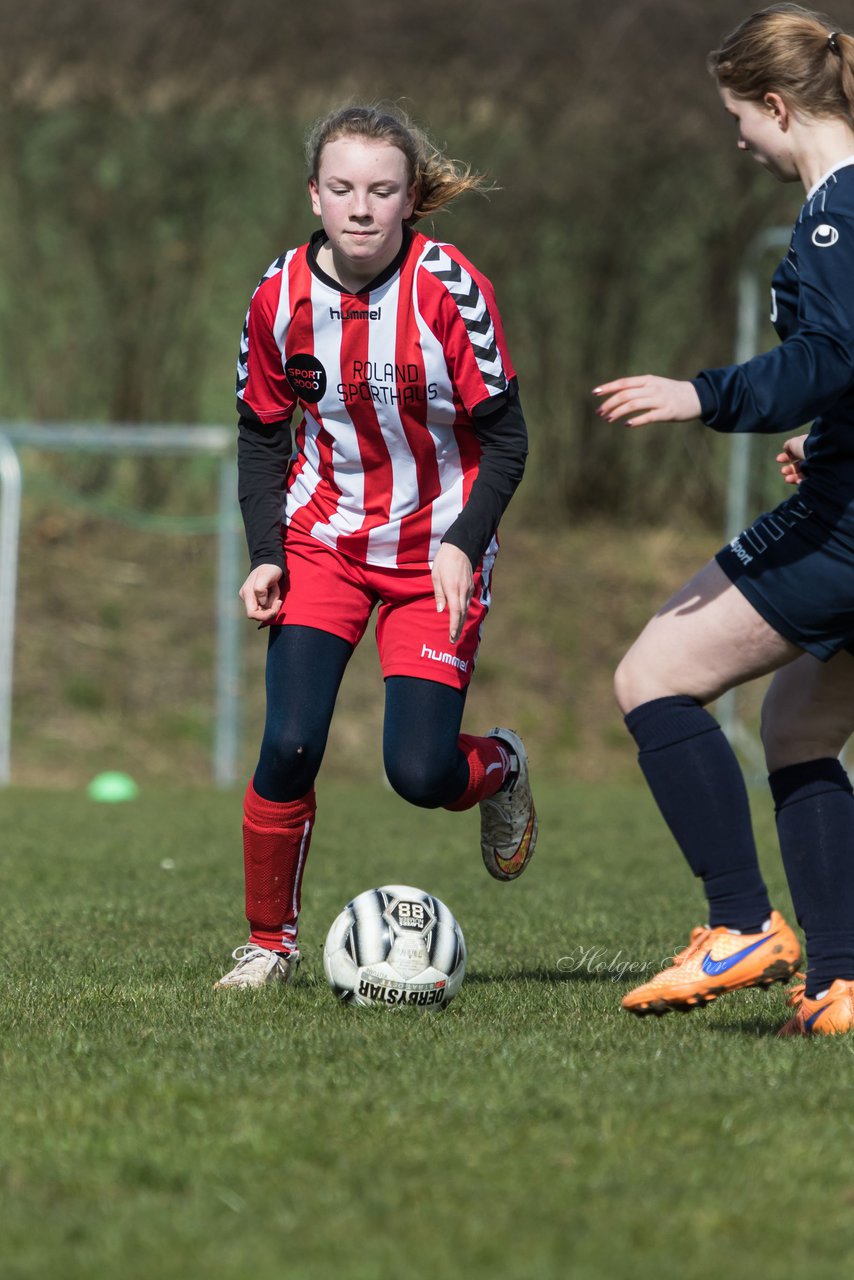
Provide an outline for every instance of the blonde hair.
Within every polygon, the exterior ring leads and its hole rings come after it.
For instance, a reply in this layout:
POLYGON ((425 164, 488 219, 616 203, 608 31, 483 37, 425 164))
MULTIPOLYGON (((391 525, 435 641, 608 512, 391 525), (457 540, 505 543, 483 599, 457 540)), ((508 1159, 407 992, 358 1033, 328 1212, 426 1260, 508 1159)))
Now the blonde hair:
POLYGON ((753 14, 741 23, 708 58, 708 66, 718 83, 739 98, 759 101, 769 92, 777 92, 793 110, 814 117, 840 117, 854 123, 854 38, 841 31, 825 16, 796 4, 779 3, 753 14))
POLYGON ((432 143, 427 134, 395 105, 354 105, 337 109, 315 123, 307 135, 305 153, 310 178, 316 181, 323 149, 328 143, 343 137, 354 137, 387 143, 400 149, 406 158, 409 183, 416 186, 415 207, 407 222, 412 223, 444 208, 462 193, 472 190, 483 191, 492 189, 485 175, 472 171, 471 167, 447 157, 432 143))

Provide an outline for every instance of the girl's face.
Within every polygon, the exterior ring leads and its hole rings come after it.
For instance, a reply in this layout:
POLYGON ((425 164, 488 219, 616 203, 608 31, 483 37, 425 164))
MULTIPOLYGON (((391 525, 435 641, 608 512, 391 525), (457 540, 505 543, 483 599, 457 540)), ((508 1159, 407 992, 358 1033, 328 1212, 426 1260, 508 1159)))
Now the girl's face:
POLYGON ((355 293, 378 275, 393 261, 402 244, 403 223, 414 211, 415 185, 408 182, 408 167, 405 155, 399 148, 389 143, 352 136, 344 136, 327 143, 321 152, 316 179, 310 179, 308 184, 313 212, 320 217, 329 240, 328 245, 339 282, 355 293))
POLYGON ((800 178, 791 153, 791 138, 787 125, 788 115, 778 95, 769 93, 760 102, 736 97, 728 88, 721 87, 719 91, 725 109, 735 120, 738 126, 738 148, 752 155, 756 161, 783 182, 796 181, 800 178))

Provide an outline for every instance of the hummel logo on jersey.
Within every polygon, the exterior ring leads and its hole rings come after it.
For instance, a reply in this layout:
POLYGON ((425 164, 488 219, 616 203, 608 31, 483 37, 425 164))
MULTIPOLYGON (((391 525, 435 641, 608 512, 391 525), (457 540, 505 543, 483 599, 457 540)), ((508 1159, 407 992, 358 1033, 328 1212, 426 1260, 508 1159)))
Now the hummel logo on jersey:
POLYGON ((316 356, 305 354, 298 354, 289 358, 284 365, 285 376, 298 397, 309 403, 316 403, 322 399, 326 391, 327 379, 325 369, 316 356))
POLYGON ((836 228, 827 224, 821 224, 814 231, 812 237, 812 243, 817 247, 823 248, 835 245, 839 239, 839 233, 836 228))
POLYGON ((427 658, 433 661, 453 666, 463 672, 468 672, 468 661, 463 660, 454 655, 447 652, 438 652, 425 644, 422 645, 421 658, 427 658))
POLYGON ((710 951, 704 958, 702 964, 702 971, 711 976, 717 976, 726 972, 776 935, 776 931, 774 934, 770 933, 753 943, 734 953, 730 956, 719 961, 712 960, 710 951))
POLYGON ((329 309, 330 319, 342 321, 357 320, 381 320, 382 307, 370 309, 353 309, 346 311, 330 307, 329 309))

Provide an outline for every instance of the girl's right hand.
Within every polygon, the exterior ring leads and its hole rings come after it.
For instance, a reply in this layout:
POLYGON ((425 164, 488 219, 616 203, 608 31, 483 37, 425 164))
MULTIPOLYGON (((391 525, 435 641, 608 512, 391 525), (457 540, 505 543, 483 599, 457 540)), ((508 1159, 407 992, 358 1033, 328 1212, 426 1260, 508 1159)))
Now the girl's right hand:
POLYGON ((269 564, 263 564, 252 570, 240 590, 239 595, 245 606, 247 617, 255 620, 264 625, 268 625, 279 611, 283 599, 281 585, 284 574, 280 566, 269 564))
POLYGON ((605 397, 595 411, 608 422, 626 418, 626 426, 633 428, 656 422, 684 422, 699 418, 701 414, 700 400, 693 383, 650 375, 642 375, 623 378, 594 387, 595 396, 605 397))
POLYGON ((800 484, 803 477, 801 464, 805 456, 805 443, 808 433, 791 438, 784 443, 782 452, 776 455, 776 461, 781 464, 781 475, 786 483, 795 485, 800 484))

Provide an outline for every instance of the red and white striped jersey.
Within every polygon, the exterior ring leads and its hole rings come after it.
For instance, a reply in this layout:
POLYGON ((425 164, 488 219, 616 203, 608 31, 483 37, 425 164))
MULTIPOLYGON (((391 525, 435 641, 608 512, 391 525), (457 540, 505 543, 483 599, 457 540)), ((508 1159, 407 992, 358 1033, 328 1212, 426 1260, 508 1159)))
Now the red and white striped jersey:
POLYGON ((455 247, 406 231, 400 255, 362 294, 348 294, 316 265, 315 247, 324 240, 320 231, 309 244, 285 253, 272 264, 251 298, 238 361, 237 396, 242 413, 268 424, 290 419, 299 404, 303 416, 295 431, 296 457, 289 474, 284 519, 324 544, 370 566, 423 568, 433 561, 441 539, 462 510, 478 471, 480 446, 472 426, 472 416, 500 406, 514 377, 491 285, 455 247))

